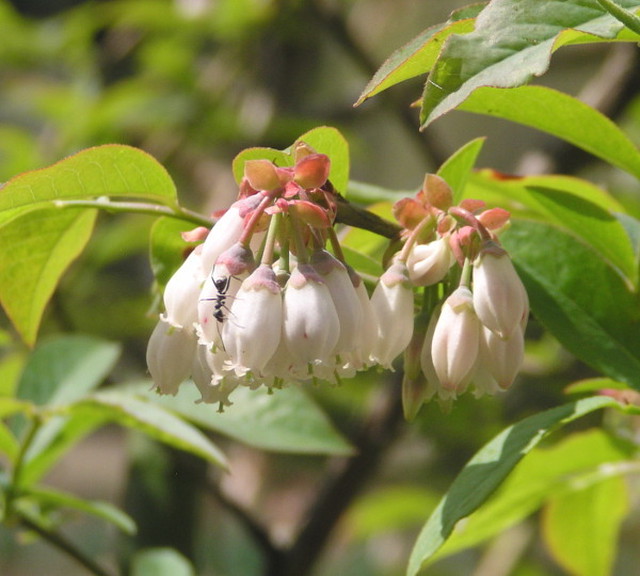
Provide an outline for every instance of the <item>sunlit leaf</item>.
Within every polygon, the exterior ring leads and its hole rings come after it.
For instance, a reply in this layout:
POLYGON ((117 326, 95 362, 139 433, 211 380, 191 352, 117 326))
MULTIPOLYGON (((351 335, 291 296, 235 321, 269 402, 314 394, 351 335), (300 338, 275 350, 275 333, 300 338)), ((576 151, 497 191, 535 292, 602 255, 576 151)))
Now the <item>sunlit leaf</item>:
POLYGON ((485 4, 476 4, 454 11, 447 22, 439 25, 428 28, 404 46, 394 52, 377 71, 365 88, 357 101, 356 105, 398 83, 423 74, 432 68, 446 39, 453 34, 464 34, 473 31, 475 18, 485 4))
POLYGON ((595 483, 589 483, 581 489, 558 495, 545 507, 542 522, 544 538, 555 559, 571 574, 578 574, 582 576, 608 576, 612 571, 617 549, 618 538, 622 522, 629 509, 629 499, 625 479, 619 476, 612 476, 595 483))
POLYGON ((49 167, 21 174, 8 181, 0 190, 0 226, 28 211, 50 207, 52 202, 58 200, 84 200, 102 197, 132 197, 175 207, 177 200, 175 186, 167 172, 153 157, 139 149, 122 145, 105 145, 84 150, 49 167))
MULTIPOLYGON (((631 443, 619 440, 599 429, 594 429, 573 435, 554 446, 535 449, 526 455, 496 493, 481 507, 456 528, 449 539, 433 557, 434 561, 480 543, 506 530, 539 509, 544 503, 552 499, 562 499, 565 495, 609 479, 613 466, 606 465, 632 459, 635 449, 631 443)), ((584 521, 589 524, 595 520, 591 518, 584 521)))
MULTIPOLYGON (((602 9, 596 2, 588 3, 581 0, 568 0, 541 2, 537 0, 494 0, 477 16, 475 30, 469 34, 452 36, 444 47, 427 80, 422 101, 421 122, 424 127, 434 120, 459 105, 470 96, 473 91, 484 86, 503 88, 515 87, 526 83, 534 76, 542 75, 548 68, 552 52, 562 45, 616 37, 623 27, 621 23, 602 9)), ((626 8, 637 9, 640 5, 636 0, 620 0, 619 4, 626 8)))
POLYGON ((33 345, 46 306, 64 272, 84 248, 91 235, 96 215, 96 210, 63 210, 50 208, 32 212, 12 221, 0 228, 0 246, 6 247, 0 260, 0 301, 14 325, 26 343, 33 345))
POLYGON ((477 138, 464 145, 447 159, 438 170, 436 173, 446 181, 453 191, 454 195, 454 204, 460 201, 468 179, 484 143, 485 138, 477 138))
POLYGON ((420 572, 451 534, 457 522, 468 516, 487 500, 525 455, 552 431, 563 425, 594 411, 607 407, 621 407, 616 401, 606 397, 594 397, 563 405, 532 416, 507 428, 482 448, 467 464, 455 480, 422 530, 411 554, 407 571, 407 576, 414 576, 420 572))
POLYGON ((599 112, 570 95, 543 86, 522 86, 510 89, 487 87, 479 87, 465 101, 460 104, 459 109, 498 117, 536 128, 565 140, 597 157, 640 178, 640 151, 624 132, 613 122, 599 112))

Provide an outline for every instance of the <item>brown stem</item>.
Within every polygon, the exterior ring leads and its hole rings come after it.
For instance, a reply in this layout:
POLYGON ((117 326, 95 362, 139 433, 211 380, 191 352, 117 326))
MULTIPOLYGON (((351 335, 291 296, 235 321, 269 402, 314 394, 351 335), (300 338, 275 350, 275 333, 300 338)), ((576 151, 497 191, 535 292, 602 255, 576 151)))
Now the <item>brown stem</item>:
POLYGON ((308 514, 306 523, 302 528, 294 542, 283 558, 284 562, 277 571, 268 571, 266 576, 304 576, 311 573, 315 563, 323 551, 335 526, 345 511, 364 488, 368 481, 374 477, 386 451, 396 438, 401 430, 403 421, 403 413, 401 392, 402 370, 391 373, 390 382, 386 382, 369 416, 360 433, 354 442, 357 450, 357 455, 345 461, 342 467, 330 481, 325 485, 308 514))

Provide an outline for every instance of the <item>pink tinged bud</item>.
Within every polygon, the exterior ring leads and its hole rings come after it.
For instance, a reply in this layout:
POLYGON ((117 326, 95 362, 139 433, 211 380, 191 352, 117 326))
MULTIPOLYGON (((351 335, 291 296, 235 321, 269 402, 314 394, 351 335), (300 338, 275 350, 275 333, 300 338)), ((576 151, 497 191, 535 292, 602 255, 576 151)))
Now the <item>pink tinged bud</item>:
POLYGON ((260 373, 279 346, 282 321, 282 295, 274 272, 269 266, 263 265, 255 270, 242 284, 231 304, 228 318, 223 327, 222 336, 224 347, 237 376, 242 376, 248 371, 260 373))
POLYGON ((148 344, 146 356, 148 368, 157 389, 161 394, 168 394, 175 395, 180 384, 189 377, 191 371, 193 359, 196 352, 197 341, 190 332, 172 326, 167 322, 160 320, 153 331, 148 344))
POLYGON ((473 278, 473 301, 475 310, 482 324, 503 338, 508 338, 520 325, 528 309, 528 301, 524 287, 514 268, 509 256, 501 248, 495 253, 484 248, 474 263, 473 278))
MULTIPOLYGON (((483 326, 480 353, 480 367, 492 377, 499 388, 506 389, 511 385, 522 365, 524 357, 524 340, 523 331, 519 329, 514 331, 508 339, 503 339, 483 326)), ((487 392, 491 390, 482 390, 487 392)))
POLYGON ((270 161, 265 159, 246 160, 244 167, 244 175, 253 189, 269 191, 281 187, 282 184, 275 165, 270 161))
POLYGON ((424 180, 422 189, 424 192, 424 197, 429 204, 443 211, 449 210, 453 202, 453 193, 446 181, 436 174, 427 174, 424 180))
POLYGON ((293 359, 300 364, 327 362, 333 353, 339 338, 340 322, 328 288, 313 269, 307 265, 299 265, 291 274, 284 292, 283 311, 283 339, 293 359))
POLYGON ((202 250, 202 266, 204 274, 209 275, 213 267, 220 255, 232 246, 239 240, 245 225, 245 217, 258 206, 262 199, 263 195, 257 194, 233 203, 221 218, 217 221, 204 242, 202 250))
POLYGON ((407 266, 401 262, 395 262, 383 274, 372 295, 371 302, 376 319, 377 327, 377 338, 373 350, 373 356, 378 363, 385 367, 390 368, 394 359, 405 350, 411 339, 413 332, 414 294, 409 282, 407 266))
POLYGON ((202 272, 200 247, 197 247, 187 258, 169 280, 166 286, 163 297, 165 312, 163 319, 173 326, 180 328, 190 329, 197 320, 197 307, 198 297, 206 276, 202 272))
POLYGON ((439 238, 427 244, 418 244, 414 246, 410 253, 407 261, 407 265, 411 282, 417 286, 427 286, 435 284, 444 279, 455 260, 447 238, 439 238))
POLYGON ((300 159, 296 164, 294 168, 294 181, 300 186, 305 189, 309 189, 318 188, 324 185, 328 178, 330 170, 330 161, 329 157, 323 154, 316 153, 307 155, 300 159))
POLYGON ((463 391, 471 380, 479 353, 481 325, 473 307, 473 296, 468 288, 460 286, 445 301, 435 327, 431 348, 432 359, 435 372, 442 387, 449 390, 454 390, 459 393, 463 391))

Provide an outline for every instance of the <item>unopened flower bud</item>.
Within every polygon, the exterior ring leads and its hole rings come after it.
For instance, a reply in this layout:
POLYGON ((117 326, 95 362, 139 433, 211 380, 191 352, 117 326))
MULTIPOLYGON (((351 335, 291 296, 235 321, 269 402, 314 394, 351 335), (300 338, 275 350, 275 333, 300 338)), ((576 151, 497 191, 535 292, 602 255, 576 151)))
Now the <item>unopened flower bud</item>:
POLYGON ((318 188, 324 185, 328 178, 330 170, 330 161, 329 157, 323 154, 311 154, 304 157, 297 162, 294 168, 294 181, 303 188, 307 189, 318 188))
POLYGON ((202 271, 200 245, 192 252, 168 281, 163 296, 165 311, 163 318, 170 324, 179 328, 191 329, 193 325, 197 320, 197 306, 198 298, 205 276, 202 271))
POLYGON ((371 302, 376 318, 378 335, 372 355, 381 366, 390 368, 393 361, 408 346, 413 332, 414 294, 410 284, 406 265, 402 262, 394 262, 382 275, 371 297, 371 302))
POLYGON ((463 391, 471 380, 478 355, 480 343, 480 332, 481 326, 473 307, 473 297, 470 290, 464 286, 460 286, 450 295, 444 303, 434 331, 431 349, 433 365, 440 383, 445 389, 454 390, 459 393, 463 391))
POLYGON ((246 160, 244 166, 244 175, 255 190, 260 190, 269 191, 280 187, 282 184, 275 165, 270 161, 266 159, 254 159, 250 160, 246 160))
POLYGON ((157 390, 162 394, 176 395, 179 385, 190 375, 194 355, 196 351, 197 341, 193 335, 188 331, 172 326, 167 322, 160 320, 157 324, 149 340, 146 355, 147 365, 157 390))
POLYGON ((435 284, 443 280, 455 260, 447 238, 439 238, 427 244, 418 244, 413 247, 410 253, 407 261, 407 265, 411 282, 417 286, 427 286, 435 284))
POLYGON ((328 288, 317 273, 308 265, 300 264, 291 274, 284 292, 283 309, 283 336, 287 348, 296 362, 305 365, 312 363, 329 361, 339 339, 340 322, 328 288))
POLYGON ((483 249, 474 263, 473 278, 473 301, 475 310, 483 325, 503 338, 509 338, 514 331, 519 327, 528 308, 526 292, 507 253, 500 247, 492 243, 483 249))
POLYGON ((224 348, 237 375, 241 376, 248 372, 260 372, 275 352, 279 345, 282 321, 282 301, 281 292, 274 272, 269 266, 261 265, 247 278, 242 283, 231 304, 228 318, 223 328, 222 336, 224 348))

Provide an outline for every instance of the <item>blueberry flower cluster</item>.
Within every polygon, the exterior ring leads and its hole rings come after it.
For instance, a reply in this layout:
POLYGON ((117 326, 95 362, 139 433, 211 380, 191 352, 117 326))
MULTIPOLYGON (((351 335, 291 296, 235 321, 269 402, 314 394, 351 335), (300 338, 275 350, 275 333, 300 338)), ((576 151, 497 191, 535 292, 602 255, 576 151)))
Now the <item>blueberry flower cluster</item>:
POLYGON ((451 189, 439 176, 428 175, 416 197, 403 199, 394 206, 394 213, 402 228, 403 247, 390 259, 370 298, 361 277, 346 262, 334 227, 339 200, 329 181, 330 159, 301 143, 293 151, 293 166, 279 167, 268 160, 246 160, 239 197, 210 230, 198 229, 189 234, 189 240, 202 240, 168 282, 164 292, 164 310, 148 344, 147 363, 159 393, 176 394, 180 384, 191 376, 205 402, 228 406, 230 393, 238 386, 278 388, 295 382, 322 381, 336 383, 374 365, 390 369, 394 360, 404 352, 409 385, 421 382, 420 403, 434 395, 450 400, 473 384, 478 393, 492 393, 511 384, 522 362, 528 307, 527 295, 496 233, 508 223, 509 213, 499 209, 485 210, 482 202, 467 200, 453 207, 451 189), (416 313, 416 286, 425 292, 423 308, 416 313))

